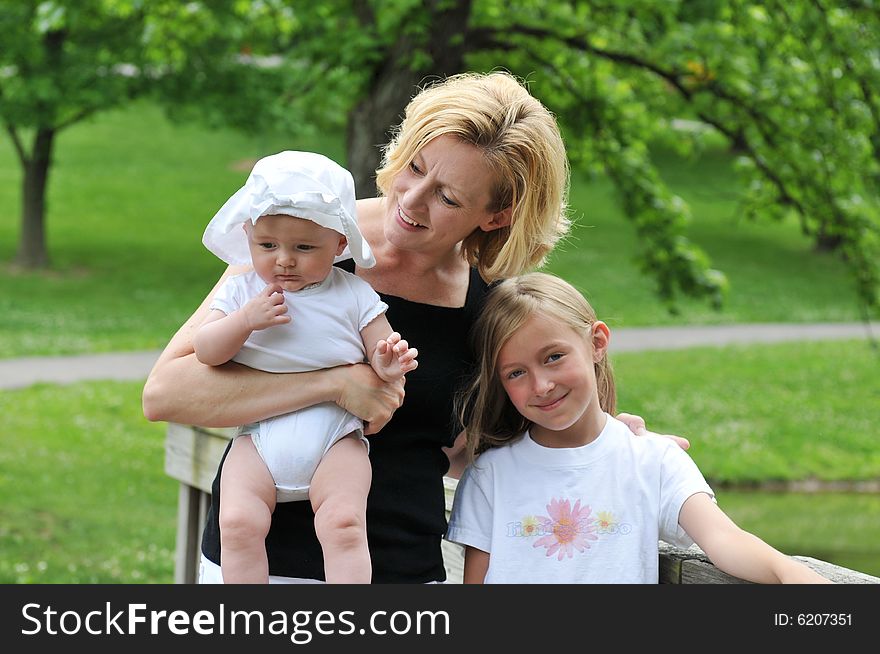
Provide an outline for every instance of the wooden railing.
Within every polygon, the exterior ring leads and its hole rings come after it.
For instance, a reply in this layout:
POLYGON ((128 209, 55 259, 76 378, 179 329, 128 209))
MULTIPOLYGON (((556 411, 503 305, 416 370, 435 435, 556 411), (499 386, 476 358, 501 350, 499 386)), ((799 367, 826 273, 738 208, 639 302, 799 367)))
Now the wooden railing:
MULTIPOLYGON (((210 497, 211 484, 223 453, 235 430, 202 428, 171 423, 168 427, 166 439, 166 473, 180 482, 175 567, 175 583, 195 583, 198 568, 200 541, 210 497)), ((695 545, 686 551, 660 542, 659 547, 660 571, 660 583, 679 584, 749 583, 718 570, 695 545)), ((880 583, 880 578, 809 557, 793 556, 834 582, 851 584, 880 583)), ((460 546, 444 541, 443 550, 448 582, 457 583, 461 582, 463 559, 460 546)), ((447 513, 450 509, 457 480, 445 478, 447 513)))

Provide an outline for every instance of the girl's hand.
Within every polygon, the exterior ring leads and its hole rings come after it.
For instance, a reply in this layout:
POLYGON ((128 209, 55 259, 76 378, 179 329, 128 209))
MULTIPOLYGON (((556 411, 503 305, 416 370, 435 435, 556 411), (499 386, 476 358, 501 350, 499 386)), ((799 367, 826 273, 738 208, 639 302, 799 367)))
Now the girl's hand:
POLYGON ((676 435, 658 434, 648 431, 643 417, 625 413, 620 413, 615 417, 622 422, 629 428, 631 432, 637 436, 649 435, 649 434, 662 436, 673 440, 681 449, 685 450, 689 449, 690 445, 689 441, 682 437, 676 435))
POLYGON ((331 369, 338 377, 335 387, 339 389, 335 403, 341 407, 364 421, 364 435, 375 434, 383 428, 403 402, 405 377, 392 382, 385 382, 378 376, 369 364, 352 364, 331 369))
POLYGON ((274 326, 291 322, 291 317, 287 315, 288 309, 285 303, 282 287, 278 284, 269 284, 254 298, 239 310, 249 331, 259 331, 274 326))

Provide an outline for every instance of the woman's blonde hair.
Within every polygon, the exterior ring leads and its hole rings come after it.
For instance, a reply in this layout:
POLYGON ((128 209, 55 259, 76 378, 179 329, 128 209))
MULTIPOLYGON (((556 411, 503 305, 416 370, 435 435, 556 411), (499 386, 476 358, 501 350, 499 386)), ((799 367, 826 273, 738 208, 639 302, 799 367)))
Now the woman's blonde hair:
MULTIPOLYGON (((597 321, 595 312, 580 292, 563 280, 552 275, 535 272, 503 281, 490 292, 483 310, 475 324, 472 339, 478 361, 476 372, 469 386, 457 398, 457 413, 467 433, 467 448, 471 458, 483 450, 501 445, 517 437, 530 428, 531 423, 517 411, 504 390, 497 369, 498 357, 501 349, 513 334, 533 315, 544 316, 568 326, 590 341, 593 323, 597 321)), ((594 366, 600 408, 613 415, 616 410, 616 393, 611 365, 606 354, 594 366)))
POLYGON ((418 152, 430 141, 442 135, 453 135, 481 149, 496 180, 487 209, 493 213, 512 207, 510 226, 488 232, 477 229, 463 241, 463 254, 470 265, 477 266, 484 279, 491 281, 511 276, 543 264, 545 257, 568 230, 567 204, 569 168, 565 149, 555 117, 512 75, 501 71, 487 74, 466 73, 450 77, 424 89, 412 99, 406 108, 404 119, 385 149, 381 168, 377 172, 377 185, 382 195, 388 195, 394 178, 409 165, 418 152))

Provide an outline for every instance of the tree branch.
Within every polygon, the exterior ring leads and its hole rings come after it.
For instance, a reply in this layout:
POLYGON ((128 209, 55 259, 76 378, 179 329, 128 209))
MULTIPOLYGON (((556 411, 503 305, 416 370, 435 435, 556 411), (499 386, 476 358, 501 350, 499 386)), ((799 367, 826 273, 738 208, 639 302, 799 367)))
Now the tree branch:
MULTIPOLYGON (((596 47, 589 43, 586 38, 564 37, 545 29, 515 24, 502 31, 491 28, 479 28, 472 31, 473 38, 487 48, 510 50, 517 48, 515 44, 506 43, 496 37, 501 35, 518 34, 535 38, 544 38, 551 39, 575 49, 617 63, 646 70, 670 84, 688 103, 692 103, 695 93, 685 83, 681 74, 664 69, 658 65, 630 53, 617 52, 596 47)), ((774 134, 781 133, 781 127, 743 99, 728 92, 716 80, 698 89, 728 102, 748 114, 767 142, 773 148, 776 144, 774 134)))
MULTIPOLYGON (((471 31, 475 42, 486 48, 512 50, 519 46, 505 42, 496 37, 512 34, 518 34, 536 38, 548 38, 610 61, 646 70, 661 78, 675 88, 688 103, 693 103, 694 92, 686 87, 680 74, 666 70, 655 64, 629 53, 616 52, 595 47, 584 38, 564 37, 544 29, 521 25, 512 25, 503 31, 490 28, 479 28, 471 31)), ((746 133, 741 127, 733 128, 726 126, 702 113, 699 118, 720 131, 734 142, 742 144, 748 155, 777 189, 784 204, 796 208, 803 218, 806 214, 803 205, 790 193, 785 184, 770 168, 748 140, 746 133)), ((781 133, 781 128, 756 108, 729 92, 715 81, 700 89, 745 112, 770 147, 775 147, 776 141, 774 134, 781 133)), ((537 61, 542 61, 533 50, 527 49, 529 55, 537 61)))
POLYGON ((19 158, 20 162, 24 168, 26 167, 30 159, 27 155, 27 153, 14 126, 4 120, 5 127, 8 134, 9 134, 19 158))
MULTIPOLYGON (((320 75, 312 75, 312 81, 299 88, 289 88, 281 97, 282 103, 292 102, 294 99, 311 94, 318 86, 323 76, 319 74, 320 75)), ((327 65, 322 65, 319 72, 326 72, 331 67, 327 65)))
MULTIPOLYGON (((3 121, 5 128, 11 139, 22 166, 26 166, 30 159, 18 134, 16 127, 10 121, 5 119, 3 121)), ((3 97, 3 90, 0 86, 0 101, 3 97)))
POLYGON ((55 131, 60 131, 92 115, 102 108, 96 107, 91 107, 89 108, 84 108, 66 120, 54 126, 55 131))
POLYGON ((803 205, 789 192, 785 184, 768 165, 754 148, 741 128, 733 129, 726 126, 717 120, 703 113, 697 113, 700 120, 712 126, 727 137, 731 141, 739 144, 744 149, 748 156, 768 179, 773 183, 779 194, 779 201, 785 205, 795 208, 802 217, 806 215, 803 205))
MULTIPOLYGON (((572 37, 565 37, 551 31, 526 25, 515 24, 506 27, 503 31, 490 28, 478 28, 472 31, 474 38, 498 44, 497 35, 505 35, 516 34, 534 38, 542 38, 551 39, 577 50, 590 53, 607 60, 648 70, 666 81, 677 89, 684 96, 690 100, 691 91, 684 86, 678 74, 665 70, 659 66, 629 53, 617 52, 596 47, 588 42, 586 38, 572 37)), ((514 49, 516 45, 508 44, 502 49, 514 49)))

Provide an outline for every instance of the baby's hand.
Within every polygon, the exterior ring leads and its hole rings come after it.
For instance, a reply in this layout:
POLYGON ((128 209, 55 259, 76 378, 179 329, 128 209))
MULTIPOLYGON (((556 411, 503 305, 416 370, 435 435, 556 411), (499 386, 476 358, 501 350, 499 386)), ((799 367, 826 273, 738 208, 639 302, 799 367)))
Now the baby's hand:
POLYGON ((393 332, 388 338, 378 341, 373 355, 372 366, 378 375, 385 381, 393 381, 416 369, 418 365, 416 358, 418 354, 417 348, 409 348, 407 341, 402 340, 399 333, 393 332))
POLYGON ((285 303, 282 287, 277 284, 269 284, 253 299, 240 310, 248 328, 252 331, 262 330, 274 326, 289 323, 291 318, 287 313, 288 309, 285 303))

